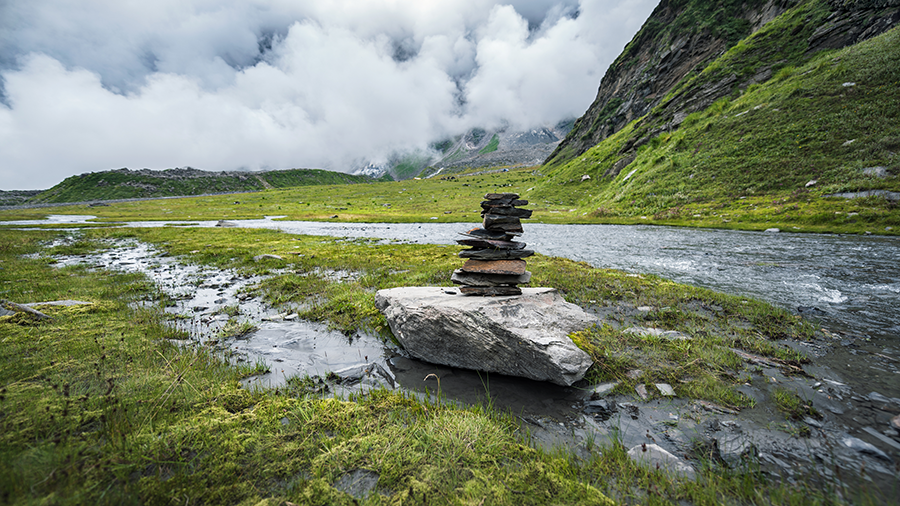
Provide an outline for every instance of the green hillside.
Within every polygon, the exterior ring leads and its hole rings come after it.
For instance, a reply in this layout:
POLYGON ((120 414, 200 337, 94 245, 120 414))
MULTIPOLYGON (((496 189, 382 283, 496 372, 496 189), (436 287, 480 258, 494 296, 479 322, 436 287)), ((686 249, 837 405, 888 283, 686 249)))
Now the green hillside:
POLYGON ((158 171, 123 169, 77 175, 68 178, 52 188, 30 199, 27 203, 56 203, 135 198, 144 198, 238 192, 259 191, 271 188, 284 188, 300 186, 348 184, 372 182, 372 178, 316 169, 295 169, 255 172, 208 172, 189 168, 158 171))
POLYGON ((873 190, 900 192, 900 27, 848 48, 808 53, 806 27, 828 13, 823 2, 812 1, 790 10, 735 46, 697 74, 687 76, 656 108, 568 163, 544 165, 545 178, 535 190, 542 199, 568 204, 602 221, 631 221, 636 218, 675 224, 728 226, 758 222, 759 226, 814 225, 826 230, 829 225, 850 219, 874 226, 898 228, 900 222, 897 201, 878 197, 860 199, 826 198, 829 194, 873 190), (666 126, 666 108, 692 90, 700 90, 727 77, 751 75, 763 64, 774 66, 773 77, 760 84, 754 84, 681 119, 680 124, 666 126))

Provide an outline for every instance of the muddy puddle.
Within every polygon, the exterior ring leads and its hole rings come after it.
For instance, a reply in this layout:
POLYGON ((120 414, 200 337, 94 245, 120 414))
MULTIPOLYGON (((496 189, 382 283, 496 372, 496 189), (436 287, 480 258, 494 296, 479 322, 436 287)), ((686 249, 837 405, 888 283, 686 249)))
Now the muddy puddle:
MULTIPOLYGON (((635 457, 690 478, 706 459, 735 468, 758 465, 763 471, 786 480, 840 480, 850 487, 873 487, 885 493, 895 492, 900 473, 900 435, 890 422, 900 411, 900 399, 850 383, 828 365, 810 365, 806 375, 785 375, 777 368, 761 367, 741 391, 757 401, 756 407, 738 413, 708 403, 671 398, 643 401, 637 396, 609 395, 612 385, 564 387, 523 379, 434 365, 409 358, 398 347, 376 335, 358 332, 348 336, 317 323, 299 320, 292 307, 271 308, 248 292, 261 278, 181 263, 178 258, 164 256, 151 246, 135 241, 119 241, 98 254, 56 258, 59 266, 79 263, 98 268, 142 273, 175 302, 164 310, 172 316, 171 323, 189 334, 190 341, 215 345, 234 363, 260 364, 268 371, 245 379, 249 388, 282 388, 294 378, 313 377, 313 390, 322 395, 344 395, 376 388, 401 389, 421 395, 439 395, 448 402, 488 406, 514 415, 531 443, 547 448, 563 446, 584 457, 615 440, 631 450, 635 457), (770 400, 769 383, 798 390, 824 417, 788 423, 770 400), (254 329, 233 337, 228 332, 243 325, 254 329)), ((839 335, 833 341, 794 344, 813 357, 854 349, 840 344, 839 335)), ((868 365, 884 366, 889 376, 897 373, 892 350, 885 350, 883 363, 866 359, 868 365)), ((636 312, 636 308, 595 308, 596 311, 636 312)), ((625 318, 620 325, 634 324, 625 318)))

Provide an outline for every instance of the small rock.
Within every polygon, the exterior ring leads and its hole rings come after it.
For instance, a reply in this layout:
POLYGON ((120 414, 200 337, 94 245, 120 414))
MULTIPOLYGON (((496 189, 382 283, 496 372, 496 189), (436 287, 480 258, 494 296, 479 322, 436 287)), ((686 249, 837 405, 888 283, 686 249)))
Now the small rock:
POLYGON ((854 82, 845 82, 841 85, 844 87, 852 87, 856 86, 856 83, 854 82))
POLYGON ((803 419, 804 423, 812 427, 818 428, 822 428, 823 424, 819 421, 811 417, 807 417, 803 419))
POLYGON ((299 315, 296 313, 292 313, 282 318, 285 320, 291 321, 295 320, 299 318, 299 315))
POLYGON ((781 229, 777 228, 768 228, 770 229, 766 229, 765 232, 770 233, 779 233, 781 229))
POLYGON ((220 220, 216 223, 216 227, 230 228, 234 228, 238 227, 238 224, 236 223, 224 220, 220 220))
POLYGON ((817 180, 811 180, 805 184, 805 188, 806 186, 807 188, 813 186, 817 184, 817 180))
POLYGON ((598 385, 592 391, 590 397, 592 399, 597 399, 607 394, 613 390, 619 383, 617 382, 611 382, 598 385))
POLYGON ((660 393, 664 396, 671 397, 676 395, 674 390, 672 386, 668 384, 664 383, 656 383, 655 386, 660 393))
POLYGON ((357 499, 363 499, 375 489, 379 478, 379 474, 373 471, 365 469, 358 469, 343 475, 334 483, 334 488, 350 495, 357 499))
POLYGON ((677 476, 693 480, 696 474, 692 466, 683 461, 656 444, 643 444, 635 446, 628 451, 628 456, 635 461, 649 466, 651 469, 658 468, 677 476))
POLYGON ((639 369, 633 369, 635 370, 631 370, 626 373, 626 377, 629 379, 636 379, 642 375, 643 371, 639 369))
POLYGON ((716 438, 717 446, 722 460, 732 468, 738 468, 746 460, 751 460, 756 458, 759 452, 755 445, 743 434, 726 434, 716 438))
POLYGON ((258 262, 264 259, 273 259, 282 260, 282 257, 278 255, 272 254, 262 254, 253 257, 254 261, 258 262))
POLYGON ((890 457, 882 451, 873 445, 860 439, 851 436, 847 436, 842 440, 842 444, 849 448, 865 454, 871 455, 884 460, 891 461, 890 457))
POLYGON ((646 386, 643 384, 638 384, 635 388, 636 391, 643 401, 648 399, 648 394, 646 386))
POLYGON ((588 175, 583 175, 581 178, 581 182, 584 182, 589 180, 592 178, 588 175))
POLYGON ((583 410, 584 414, 592 414, 603 421, 608 420, 617 410, 615 402, 604 400, 597 400, 595 401, 589 401, 585 403, 583 410))
POLYGON ((653 311, 653 308, 649 306, 639 306, 641 307, 637 307, 637 309, 638 311, 649 312, 653 311))
POLYGON ((879 403, 886 404, 891 403, 891 399, 890 399, 883 395, 877 392, 872 391, 867 395, 868 399, 874 402, 879 403))

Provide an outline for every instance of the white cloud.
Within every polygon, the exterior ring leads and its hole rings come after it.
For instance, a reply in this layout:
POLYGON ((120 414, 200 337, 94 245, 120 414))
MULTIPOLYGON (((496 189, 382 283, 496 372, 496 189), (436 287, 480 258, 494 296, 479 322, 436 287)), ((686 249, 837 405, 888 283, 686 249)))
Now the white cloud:
POLYGON ((123 167, 160 169, 188 165, 209 170, 309 167, 348 170, 357 161, 385 159, 392 151, 419 147, 474 126, 489 126, 505 122, 525 129, 582 114, 593 99, 603 72, 648 15, 655 1, 547 0, 500 2, 485 0, 320 0, 316 2, 195 0, 116 1, 90 0, 34 0, 0 3, 0 46, 10 49, 0 56, 0 77, 5 105, 0 104, 0 189, 48 188, 72 174, 123 167))

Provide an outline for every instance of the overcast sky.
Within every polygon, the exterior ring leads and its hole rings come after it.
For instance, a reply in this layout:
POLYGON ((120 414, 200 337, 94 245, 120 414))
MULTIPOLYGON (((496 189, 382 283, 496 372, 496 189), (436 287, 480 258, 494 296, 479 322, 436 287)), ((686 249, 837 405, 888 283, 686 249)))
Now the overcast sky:
POLYGON ((347 171, 366 161, 381 163, 392 153, 418 148, 476 126, 489 128, 506 123, 517 129, 538 127, 581 115, 593 100, 605 70, 646 19, 659 0, 144 0, 0 0, 0 189, 47 189, 73 174, 125 167, 160 169, 189 166, 206 170, 248 170, 316 167, 347 171))

